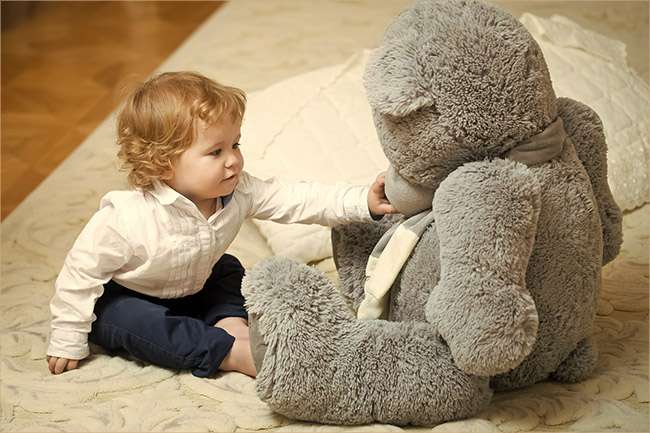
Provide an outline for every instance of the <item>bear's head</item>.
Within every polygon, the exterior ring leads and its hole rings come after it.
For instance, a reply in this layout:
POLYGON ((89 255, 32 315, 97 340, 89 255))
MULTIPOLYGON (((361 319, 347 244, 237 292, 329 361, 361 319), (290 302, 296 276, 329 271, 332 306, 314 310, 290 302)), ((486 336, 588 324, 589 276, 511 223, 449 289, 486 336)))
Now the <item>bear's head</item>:
POLYGON ((408 215, 431 207, 431 199, 438 185, 454 170, 465 163, 504 156, 512 146, 538 133, 557 118, 556 100, 547 67, 539 46, 525 28, 511 15, 492 6, 472 0, 418 0, 411 8, 399 15, 389 27, 380 46, 371 56, 364 75, 364 82, 382 147, 391 165, 386 176, 386 194, 397 209, 408 215))

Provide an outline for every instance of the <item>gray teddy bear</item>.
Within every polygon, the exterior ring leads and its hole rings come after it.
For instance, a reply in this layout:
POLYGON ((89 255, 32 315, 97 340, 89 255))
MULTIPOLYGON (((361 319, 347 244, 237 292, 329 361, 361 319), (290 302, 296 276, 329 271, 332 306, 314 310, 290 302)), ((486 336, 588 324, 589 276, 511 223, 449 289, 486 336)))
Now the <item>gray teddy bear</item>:
POLYGON ((287 259, 274 258, 259 264, 246 275, 243 285, 251 320, 252 345, 258 370, 257 393, 274 410, 294 419, 339 424, 379 423, 429 425, 475 415, 489 403, 493 390, 515 389, 549 379, 572 383, 585 379, 597 365, 597 350, 591 337, 601 278, 601 267, 617 255, 621 244, 621 215, 607 185, 606 146, 601 120, 591 108, 568 98, 556 98, 542 53, 533 38, 515 18, 495 7, 475 1, 422 0, 396 18, 368 63, 364 80, 381 144, 390 164, 386 177, 386 195, 403 216, 337 227, 332 234, 335 260, 340 278, 339 290, 319 271, 287 259))

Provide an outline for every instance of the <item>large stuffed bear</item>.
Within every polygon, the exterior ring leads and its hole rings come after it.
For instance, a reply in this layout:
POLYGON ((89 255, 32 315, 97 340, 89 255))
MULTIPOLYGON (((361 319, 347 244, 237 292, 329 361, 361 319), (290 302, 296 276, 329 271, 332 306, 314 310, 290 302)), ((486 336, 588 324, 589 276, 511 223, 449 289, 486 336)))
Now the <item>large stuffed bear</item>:
POLYGON ((514 389, 548 379, 574 383, 588 377, 597 363, 597 350, 591 337, 601 278, 601 266, 616 257, 621 243, 621 216, 608 188, 606 172, 606 145, 599 116, 590 108, 572 99, 556 98, 542 53, 528 32, 514 17, 492 6, 474 1, 422 0, 396 18, 369 62, 364 79, 379 138, 390 164, 386 177, 386 195, 403 216, 387 217, 376 223, 346 225, 333 230, 333 245, 341 286, 338 290, 323 274, 308 266, 278 257, 261 263, 250 271, 242 285, 251 317, 252 344, 258 369, 257 393, 273 410, 295 419, 341 424, 380 423, 429 425, 475 415, 489 403, 493 390, 514 389))

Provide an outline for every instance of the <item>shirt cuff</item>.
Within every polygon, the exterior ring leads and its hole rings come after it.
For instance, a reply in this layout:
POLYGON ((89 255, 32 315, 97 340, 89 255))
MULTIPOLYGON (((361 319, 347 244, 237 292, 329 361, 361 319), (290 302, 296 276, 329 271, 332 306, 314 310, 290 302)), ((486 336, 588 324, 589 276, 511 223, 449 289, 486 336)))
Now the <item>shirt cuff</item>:
POLYGON ((352 221, 372 221, 372 216, 368 207, 368 195, 370 187, 368 186, 356 186, 350 188, 344 196, 343 205, 346 216, 352 221))
POLYGON ((88 337, 88 333, 70 330, 58 329, 52 329, 51 332, 49 345, 47 351, 48 356, 60 357, 75 360, 85 359, 89 354, 88 337))

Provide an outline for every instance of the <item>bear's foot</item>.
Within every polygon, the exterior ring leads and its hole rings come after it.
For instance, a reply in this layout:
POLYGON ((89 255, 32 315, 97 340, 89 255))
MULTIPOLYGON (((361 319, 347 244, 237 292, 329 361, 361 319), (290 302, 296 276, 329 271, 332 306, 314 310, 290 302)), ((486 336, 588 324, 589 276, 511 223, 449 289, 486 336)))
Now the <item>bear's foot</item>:
POLYGON ((567 383, 575 383, 586 379, 592 374, 596 367, 598 360, 598 350, 595 344, 589 337, 579 342, 577 346, 561 364, 555 372, 551 374, 551 378, 557 381, 567 383))

